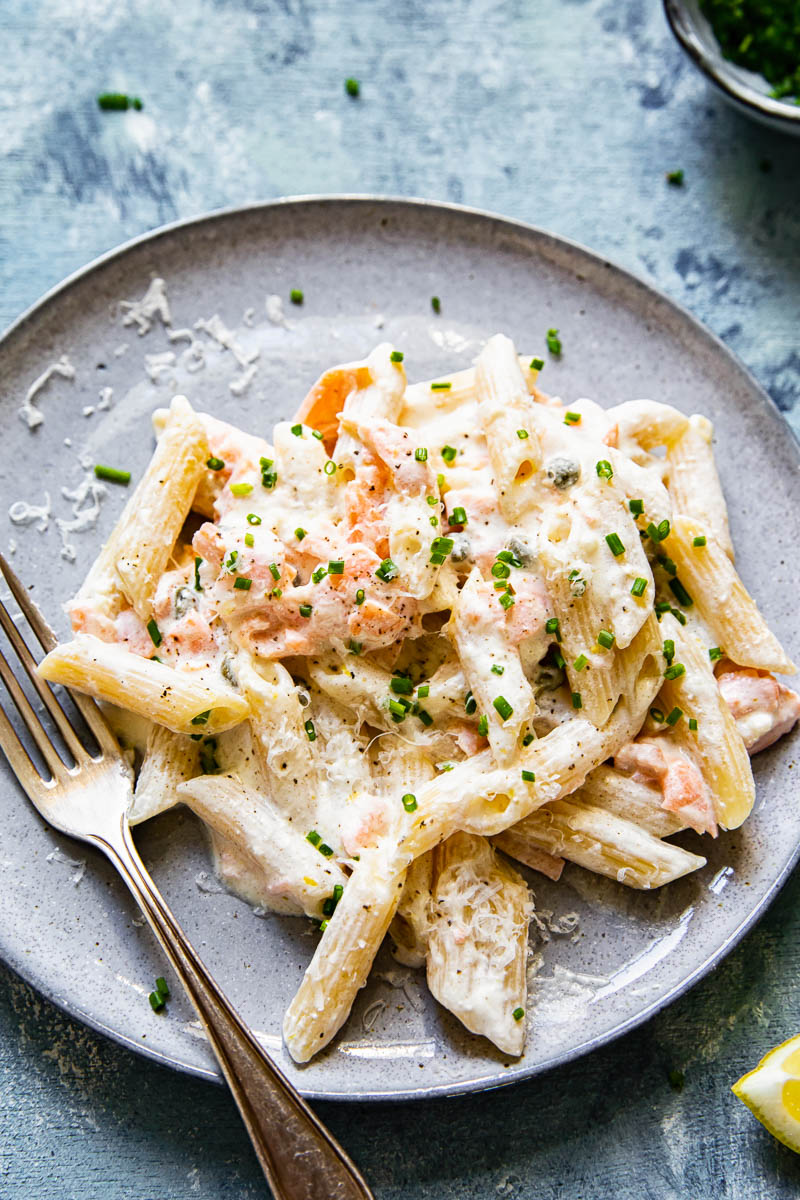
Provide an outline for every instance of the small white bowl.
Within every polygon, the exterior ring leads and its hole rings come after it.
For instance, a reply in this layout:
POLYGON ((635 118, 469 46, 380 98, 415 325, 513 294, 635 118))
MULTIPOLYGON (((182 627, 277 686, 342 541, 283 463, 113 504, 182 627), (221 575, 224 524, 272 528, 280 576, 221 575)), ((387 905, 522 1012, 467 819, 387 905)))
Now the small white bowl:
POLYGON ((724 58, 711 26, 701 12, 699 0, 663 0, 665 15, 676 38, 689 57, 735 108, 773 129, 800 135, 800 106, 774 99, 769 94, 771 87, 763 77, 745 69, 724 58))

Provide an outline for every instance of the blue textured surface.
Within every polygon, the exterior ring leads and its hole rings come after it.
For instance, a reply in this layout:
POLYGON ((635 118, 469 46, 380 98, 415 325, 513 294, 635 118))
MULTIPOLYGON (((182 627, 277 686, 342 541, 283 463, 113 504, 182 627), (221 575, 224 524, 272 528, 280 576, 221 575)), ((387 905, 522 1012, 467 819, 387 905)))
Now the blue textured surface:
MULTIPOLYGON (((797 345, 800 251, 800 147, 731 113, 711 94, 671 40, 657 4, 638 0, 428 0, 176 0, 174 4, 5 0, 0 17, 0 324, 6 324, 58 279, 112 245, 165 221, 217 207, 290 193, 353 191, 418 195, 487 207, 576 238, 645 276, 684 303, 727 341, 800 427, 800 356, 797 345), (136 92, 146 102, 143 113, 100 114, 93 97, 107 87, 136 92), (668 187, 663 174, 677 166, 685 170, 685 187, 668 187), (358 101, 343 93, 347 74, 363 81, 358 101)), ((709 1196, 746 1200, 795 1196, 800 1188, 800 1161, 772 1140, 731 1096, 728 1085, 769 1047, 800 1029, 797 985, 800 879, 796 876, 763 923, 709 980, 638 1032, 577 1064, 510 1091, 404 1108, 319 1107, 384 1200, 524 1197, 528 1200, 709 1196), (669 1088, 670 1068, 686 1072, 683 1092, 669 1088)), ((0 973, 0 1195, 15 1200, 99 1200, 108 1197, 257 1197, 266 1192, 235 1112, 223 1090, 169 1074, 82 1030, 14 979, 0 973)))

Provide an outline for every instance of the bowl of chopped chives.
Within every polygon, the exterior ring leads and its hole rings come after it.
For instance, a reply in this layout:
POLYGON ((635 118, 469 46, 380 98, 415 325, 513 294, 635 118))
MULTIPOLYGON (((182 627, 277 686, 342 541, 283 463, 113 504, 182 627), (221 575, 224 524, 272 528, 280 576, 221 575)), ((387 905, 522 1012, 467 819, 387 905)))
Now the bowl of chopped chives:
POLYGON ((798 0, 664 0, 665 15, 676 38, 688 56, 735 108, 772 128, 800 135, 800 25, 798 0))

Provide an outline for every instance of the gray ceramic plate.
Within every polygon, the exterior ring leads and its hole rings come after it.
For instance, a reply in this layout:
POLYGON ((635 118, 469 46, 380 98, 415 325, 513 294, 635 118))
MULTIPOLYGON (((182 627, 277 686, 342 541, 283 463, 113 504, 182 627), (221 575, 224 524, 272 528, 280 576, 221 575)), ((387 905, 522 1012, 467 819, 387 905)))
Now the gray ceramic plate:
MULTIPOLYGON (((80 459, 141 471, 151 450, 150 411, 183 390, 196 405, 260 432, 290 414, 321 367, 361 356, 384 337, 403 348, 412 380, 468 364, 487 335, 503 329, 524 349, 541 355, 546 329, 557 325, 565 345, 562 360, 547 359, 542 385, 569 400, 586 395, 608 404, 646 395, 713 418, 741 573, 790 651, 798 649, 794 614, 800 522, 797 445, 769 400, 726 349, 685 312, 638 280, 583 249, 542 232, 480 213, 437 205, 365 198, 297 200, 215 215, 152 234, 106 257, 69 280, 18 322, 0 344, 3 428, 0 544, 17 543, 13 561, 46 614, 66 633, 60 603, 73 593, 125 500, 124 489, 112 487, 100 498, 97 525, 62 537, 75 548, 75 562, 61 556, 62 533, 56 523, 94 504, 65 496, 85 478, 80 459), (119 301, 140 299, 154 274, 166 280, 174 331, 216 314, 236 333, 243 360, 258 349, 256 374, 239 395, 228 386, 244 375, 233 354, 196 330, 202 353, 185 339, 171 342, 159 317, 145 335, 124 323, 119 301), (16 413, 32 381, 65 353, 76 377, 54 376, 36 400, 46 420, 32 433, 16 413), (40 506, 47 491, 53 508, 47 529, 11 523, 8 507, 18 500, 40 506), (284 297, 286 324, 268 319, 265 298, 284 297), (306 293, 302 308, 287 302, 295 286, 306 293), (441 316, 430 310, 433 294, 441 297, 441 316)), ((757 810, 744 829, 707 844, 708 868, 653 895, 637 893, 569 867, 559 885, 531 876, 542 927, 532 970, 528 1049, 523 1060, 510 1060, 469 1034, 431 1001, 419 974, 397 966, 385 948, 337 1043, 304 1070, 294 1067, 279 1043, 281 1017, 313 949, 315 937, 306 921, 258 916, 240 901, 214 887, 202 832, 184 809, 157 819, 137 834, 142 853, 186 930, 238 1007, 304 1094, 322 1098, 405 1098, 482 1089, 526 1077, 588 1050, 638 1024, 713 967, 764 909, 797 860, 800 824, 791 771, 797 743, 785 742, 757 758, 757 810)), ((164 962, 116 877, 100 857, 53 834, 28 806, 2 762, 0 785, 0 956, 66 1011, 136 1050, 191 1073, 216 1077, 215 1065, 183 996, 175 994, 166 1016, 151 1013, 146 997, 164 962)))

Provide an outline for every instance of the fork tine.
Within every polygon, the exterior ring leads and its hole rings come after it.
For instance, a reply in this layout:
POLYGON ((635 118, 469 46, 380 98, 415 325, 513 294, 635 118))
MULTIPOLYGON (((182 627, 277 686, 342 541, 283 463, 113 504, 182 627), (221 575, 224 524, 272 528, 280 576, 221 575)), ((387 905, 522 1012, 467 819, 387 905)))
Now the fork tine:
POLYGON ((0 571, 28 623, 46 652, 52 650, 58 643, 57 637, 44 618, 4 556, 0 552, 0 571))
POLYGON ((39 719, 14 675, 4 655, 0 651, 0 675, 27 728, 51 771, 54 777, 62 776, 67 769, 58 755, 39 719))
POLYGON ((36 662, 4 605, 0 600, 0 622, 15 650, 27 674, 73 756, 77 760, 83 755, 84 750, 66 716, 50 688, 36 673, 36 662))
POLYGON ((36 798, 33 793, 36 786, 47 786, 18 737, 2 706, 0 706, 0 746, 19 782, 31 799, 36 803, 36 798))
MULTIPOLYGON (((58 639, 4 556, 0 552, 0 570, 22 613, 44 650, 48 652, 58 644, 58 639)), ((70 697, 100 747, 108 753, 118 753, 119 748, 105 721, 93 701, 72 690, 68 690, 70 697)), ((58 717, 50 710, 54 720, 58 723, 58 717)))

